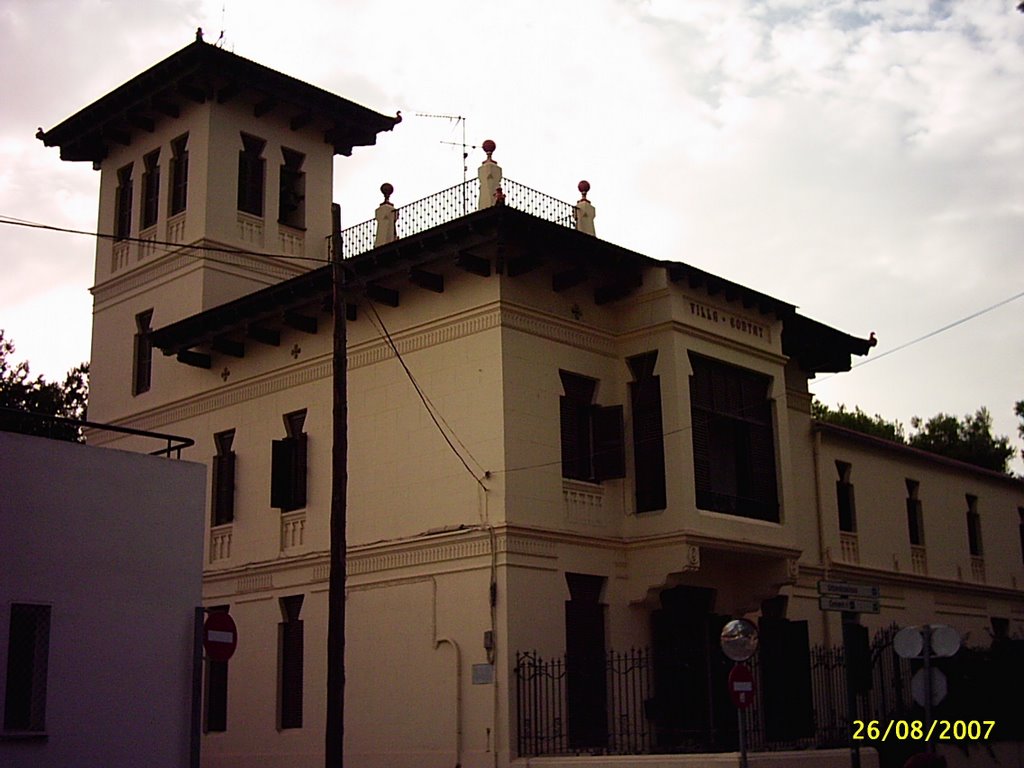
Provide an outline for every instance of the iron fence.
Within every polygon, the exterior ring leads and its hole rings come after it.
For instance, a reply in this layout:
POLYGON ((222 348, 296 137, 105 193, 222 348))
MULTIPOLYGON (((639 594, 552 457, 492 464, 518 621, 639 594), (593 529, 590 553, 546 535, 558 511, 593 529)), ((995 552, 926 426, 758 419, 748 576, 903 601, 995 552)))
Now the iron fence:
MULTIPOLYGON (((479 179, 472 179, 397 208, 396 232, 399 239, 416 234, 468 214, 478 209, 479 179)), ((505 205, 554 223, 571 228, 575 225, 573 205, 506 178, 501 183, 505 205)), ((372 219, 340 231, 342 259, 348 259, 374 249, 377 223, 372 219)), ((328 251, 333 259, 333 239, 328 237, 328 251)))
MULTIPOLYGON (((707 728, 675 732, 670 748, 659 746, 651 711, 655 693, 654 664, 651 649, 643 648, 624 652, 608 651, 605 663, 607 702, 607 742, 585 747, 574 745, 568 728, 567 669, 565 656, 543 658, 535 652, 517 652, 515 669, 517 700, 518 753, 520 757, 588 752, 607 754, 643 754, 661 752, 705 752, 735 749, 738 733, 736 720, 715 721, 713 701, 707 701, 707 728)), ((910 680, 912 669, 909 661, 895 655, 892 640, 899 628, 894 625, 878 631, 871 640, 872 688, 857 698, 857 710, 851 717, 847 710, 846 658, 842 647, 813 646, 810 651, 811 706, 813 710, 813 730, 805 735, 784 740, 772 737, 765 716, 761 665, 756 656, 749 661, 758 694, 745 719, 746 744, 753 751, 805 748, 841 747, 849 744, 852 719, 888 720, 911 710, 910 680)))

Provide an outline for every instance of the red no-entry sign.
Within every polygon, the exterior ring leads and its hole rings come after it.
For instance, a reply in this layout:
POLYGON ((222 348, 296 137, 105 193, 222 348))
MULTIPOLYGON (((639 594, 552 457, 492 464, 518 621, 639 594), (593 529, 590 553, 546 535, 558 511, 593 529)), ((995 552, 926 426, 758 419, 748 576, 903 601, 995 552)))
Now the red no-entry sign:
POLYGON ((219 611, 209 614, 204 624, 203 645, 208 658, 213 661, 225 662, 230 659, 237 647, 237 630, 234 621, 227 612, 219 611))
POLYGON ((738 663, 732 667, 728 677, 728 687, 730 696, 734 705, 741 710, 753 706, 755 690, 753 678, 751 670, 746 664, 738 663))

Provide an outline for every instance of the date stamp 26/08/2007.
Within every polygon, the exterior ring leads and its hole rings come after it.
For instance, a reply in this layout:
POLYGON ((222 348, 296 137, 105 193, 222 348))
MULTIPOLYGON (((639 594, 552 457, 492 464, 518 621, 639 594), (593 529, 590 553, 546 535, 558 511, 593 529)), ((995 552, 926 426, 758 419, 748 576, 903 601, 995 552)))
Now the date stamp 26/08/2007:
POLYGON ((891 738, 900 741, 930 741, 934 738, 939 741, 984 741, 988 739, 995 725, 995 720, 934 720, 927 726, 923 720, 891 720, 886 722, 875 720, 866 721, 854 720, 852 739, 857 740, 885 741, 891 738))

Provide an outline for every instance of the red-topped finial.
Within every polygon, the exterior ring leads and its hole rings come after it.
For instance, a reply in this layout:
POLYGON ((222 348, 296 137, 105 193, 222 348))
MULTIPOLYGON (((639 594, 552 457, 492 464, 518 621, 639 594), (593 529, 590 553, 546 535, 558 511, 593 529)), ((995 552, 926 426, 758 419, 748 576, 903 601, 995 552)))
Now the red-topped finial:
POLYGON ((587 200, 587 194, 590 190, 591 187, 589 182, 586 180, 581 180, 578 185, 578 189, 582 196, 582 200, 587 200))
POLYGON ((488 139, 483 141, 482 145, 481 145, 487 156, 485 163, 486 162, 494 162, 491 157, 496 148, 496 144, 492 139, 488 139))
POLYGON ((394 187, 390 183, 386 182, 381 185, 380 190, 384 197, 384 203, 390 203, 390 197, 394 191, 394 187))

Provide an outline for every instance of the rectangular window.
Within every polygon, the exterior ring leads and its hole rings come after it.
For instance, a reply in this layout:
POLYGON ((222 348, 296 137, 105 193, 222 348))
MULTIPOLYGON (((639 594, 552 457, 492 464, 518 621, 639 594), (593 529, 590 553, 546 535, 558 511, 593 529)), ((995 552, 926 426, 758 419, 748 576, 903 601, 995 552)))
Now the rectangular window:
POLYGON ((303 686, 304 640, 303 622, 299 617, 303 602, 303 594, 281 598, 280 603, 283 619, 279 626, 279 691, 278 704, 280 729, 302 728, 303 723, 303 686))
POLYGON ((566 371, 560 371, 564 392, 560 399, 560 421, 563 478, 593 482, 624 477, 623 406, 600 406, 592 403, 596 389, 596 380, 566 371))
POLYGON ((305 173, 301 170, 305 157, 302 153, 282 147, 282 153, 284 161, 280 168, 279 187, 279 223, 295 228, 305 228, 305 173))
POLYGON ((640 513, 666 508, 665 464, 660 379, 654 372, 658 352, 654 351, 630 358, 626 361, 635 380, 629 384, 632 413, 636 511, 640 513))
POLYGON ((307 490, 307 437, 303 430, 306 410, 285 415, 286 437, 282 440, 273 441, 272 452, 271 506, 286 512, 305 507, 307 490))
POLYGON ((119 169, 117 173, 118 183, 115 202, 115 223, 114 234, 115 240, 123 240, 131 236, 133 184, 132 179, 133 164, 129 164, 119 169))
POLYGON ((836 483, 836 489, 840 531, 847 532, 856 532, 856 520, 854 487, 851 481, 852 465, 846 462, 836 460, 835 464, 839 476, 836 483))
POLYGON ((152 352, 152 343, 150 335, 153 310, 150 309, 136 315, 137 330, 134 339, 133 384, 132 392, 133 396, 150 390, 151 382, 152 352))
POLYGON ((771 380, 768 376, 690 353, 693 372, 690 384, 692 431, 696 501, 698 508, 769 521, 779 521, 772 403, 769 397, 771 380))
POLYGON ((909 539, 912 546, 925 546, 923 523, 923 510, 922 503, 919 497, 919 482, 911 479, 906 479, 907 494, 906 507, 909 539))
POLYGON ((10 607, 10 619, 4 715, 4 731, 45 732, 45 724, 51 607, 46 605, 13 603, 10 607))
POLYGON ((242 132, 241 137, 243 148, 239 153, 238 174, 238 210, 257 216, 263 216, 264 208, 264 192, 265 160, 261 157, 266 141, 242 132))
POLYGON ((154 226, 157 222, 160 183, 159 158, 160 152, 158 148, 144 156, 143 191, 141 228, 145 229, 154 226))
POLYGON ((211 506, 213 527, 232 522, 234 517, 235 477, 235 459, 236 455, 232 450, 232 444, 235 433, 234 429, 215 434, 214 438, 217 452, 213 457, 211 506))
POLYGON ((186 210, 187 204, 188 176, 188 165, 189 159, 187 145, 189 137, 187 133, 171 141, 172 156, 170 163, 171 182, 169 214, 173 216, 186 210))
POLYGON ((976 496, 967 493, 966 497, 968 508, 966 516, 969 548, 970 554, 977 557, 983 556, 983 551, 980 516, 978 512, 978 500, 976 496))
POLYGON ((1018 507, 1019 523, 1019 533, 1021 552, 1022 562, 1024 562, 1024 507, 1018 507))
MULTIPOLYGON (((207 659, 205 665, 206 676, 205 687, 204 728, 205 732, 224 732, 227 728, 228 694, 228 662, 207 659)), ((227 613, 230 606, 213 606, 208 609, 209 613, 222 612, 227 613)))

